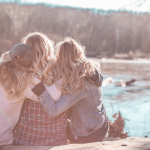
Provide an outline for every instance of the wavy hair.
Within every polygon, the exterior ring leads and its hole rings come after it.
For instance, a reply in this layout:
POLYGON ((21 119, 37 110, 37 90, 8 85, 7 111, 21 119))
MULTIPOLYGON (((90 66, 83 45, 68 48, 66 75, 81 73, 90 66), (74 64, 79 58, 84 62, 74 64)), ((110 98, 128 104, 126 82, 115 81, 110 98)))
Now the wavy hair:
POLYGON ((34 52, 34 56, 32 65, 30 66, 33 68, 35 76, 39 78, 42 82, 48 85, 51 85, 52 83, 53 78, 52 71, 52 66, 54 63, 55 62, 53 41, 50 40, 46 35, 39 32, 34 32, 30 33, 25 37, 22 40, 22 42, 30 46, 34 52))
POLYGON ((37 32, 32 32, 34 33, 29 33, 27 36, 22 39, 22 42, 30 46, 34 52, 34 57, 32 63, 30 67, 26 68, 20 65, 15 61, 10 58, 9 53, 9 52, 4 53, 1 57, 0 60, 0 84, 3 88, 6 94, 11 98, 15 96, 20 97, 23 95, 23 92, 28 85, 28 84, 33 82, 32 80, 34 76, 38 77, 42 82, 48 84, 46 85, 50 85, 52 84, 52 80, 51 65, 54 64, 55 60, 53 52, 54 52, 53 43, 47 36, 41 33, 37 32))
POLYGON ((63 94, 71 94, 72 92, 73 91, 78 92, 84 89, 84 84, 85 76, 91 76, 95 73, 96 69, 99 70, 100 70, 100 68, 99 64, 93 61, 86 58, 85 53, 85 47, 81 44, 75 40, 69 37, 66 37, 64 40, 59 42, 56 46, 56 63, 54 71, 54 76, 55 80, 57 80, 61 79, 61 85, 59 85, 59 87, 61 86, 61 90, 63 94))
POLYGON ((21 97, 22 94, 23 96, 23 92, 28 85, 33 75, 33 71, 31 69, 25 68, 20 65, 11 59, 8 52, 7 52, 3 54, 2 55, 0 59, 0 84, 3 88, 5 92, 7 97, 11 98, 15 96, 17 97, 21 97))

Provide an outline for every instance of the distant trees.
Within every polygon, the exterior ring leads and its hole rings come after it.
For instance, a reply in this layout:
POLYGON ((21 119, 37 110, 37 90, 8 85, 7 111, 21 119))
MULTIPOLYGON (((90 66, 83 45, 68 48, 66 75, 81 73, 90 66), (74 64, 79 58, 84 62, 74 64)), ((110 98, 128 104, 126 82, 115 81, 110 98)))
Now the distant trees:
POLYGON ((70 36, 78 40, 85 45, 88 55, 98 56, 99 55, 105 55, 110 56, 117 53, 128 53, 129 51, 146 53, 150 52, 149 48, 150 38, 150 13, 143 13, 121 12, 97 10, 85 9, 80 9, 60 7, 51 7, 43 5, 20 5, 16 3, 0 3, 0 53, 10 50, 16 43, 20 42, 23 37, 29 32, 34 31, 40 31, 48 35, 48 37, 56 42, 62 38, 66 36, 70 36))

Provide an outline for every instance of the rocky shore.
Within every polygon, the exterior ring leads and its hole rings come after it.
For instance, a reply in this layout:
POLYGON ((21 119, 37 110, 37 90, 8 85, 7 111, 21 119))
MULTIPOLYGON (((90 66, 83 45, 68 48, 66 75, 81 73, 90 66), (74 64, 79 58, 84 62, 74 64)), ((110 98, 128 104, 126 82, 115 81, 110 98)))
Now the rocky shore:
POLYGON ((19 145, 15 146, 16 145, 6 146, 0 147, 0 150, 150 150, 150 138, 134 137, 127 137, 129 138, 119 140, 111 141, 106 141, 93 143, 83 144, 70 144, 62 146, 50 147, 52 146, 17 146, 19 145))

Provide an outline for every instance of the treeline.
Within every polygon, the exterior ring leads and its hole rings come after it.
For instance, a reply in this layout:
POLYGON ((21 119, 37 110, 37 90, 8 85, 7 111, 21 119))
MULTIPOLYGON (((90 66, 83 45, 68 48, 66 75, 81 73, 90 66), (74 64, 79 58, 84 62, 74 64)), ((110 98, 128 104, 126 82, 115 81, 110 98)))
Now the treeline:
POLYGON ((14 45, 21 41, 22 38, 28 33, 32 31, 40 31, 48 35, 48 37, 56 42, 60 40, 66 36, 70 36, 81 42, 86 48, 88 55, 98 56, 99 55, 104 55, 111 56, 117 53, 128 53, 129 51, 145 53, 150 53, 150 13, 137 13, 118 11, 119 12, 111 11, 107 12, 102 10, 82 9, 73 8, 65 7, 52 7, 44 5, 23 5, 15 3, 0 3, 0 53, 10 50, 14 45))

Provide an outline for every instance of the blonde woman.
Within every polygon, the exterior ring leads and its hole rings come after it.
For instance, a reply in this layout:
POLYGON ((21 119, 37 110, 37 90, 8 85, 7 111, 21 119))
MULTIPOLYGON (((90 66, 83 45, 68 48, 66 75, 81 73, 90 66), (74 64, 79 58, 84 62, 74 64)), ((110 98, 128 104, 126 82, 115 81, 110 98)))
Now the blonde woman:
MULTIPOLYGON (((55 117, 50 118, 42 106, 39 102, 32 101, 32 99, 26 99, 23 105, 19 120, 17 124, 14 129, 13 144, 26 145, 30 145, 35 146, 33 145, 51 146, 62 145, 66 144, 67 140, 66 132, 67 122, 67 114, 65 111, 57 116, 55 117)), ((22 42, 30 46, 34 53, 33 61, 32 62, 31 67, 34 71, 34 76, 35 76, 48 86, 47 89, 53 96, 54 102, 56 102, 61 93, 59 91, 54 84, 52 86, 52 77, 53 79, 52 73, 52 69, 55 62, 55 60, 53 52, 54 51, 53 47, 53 43, 47 36, 43 34, 38 32, 28 34, 26 37, 24 37, 22 42)), ((39 82, 38 80, 35 81, 39 82)), ((40 85, 39 88, 40 90, 40 85)))
POLYGON ((25 99, 25 98, 29 98, 38 101, 38 100, 34 94, 30 92, 31 86, 32 88, 35 80, 37 79, 33 77, 33 71, 31 68, 30 63, 32 62, 34 54, 32 50, 28 45, 24 44, 18 44, 12 48, 11 51, 7 52, 3 54, 2 55, 0 59, 0 145, 5 145, 12 144, 13 138, 13 130, 18 121, 22 106, 25 99))
POLYGON ((108 130, 108 122, 106 112, 102 100, 102 93, 101 88, 95 85, 97 81, 101 82, 102 78, 100 74, 100 70, 99 65, 94 62, 87 59, 85 55, 85 50, 83 46, 72 38, 66 38, 57 44, 56 58, 57 60, 54 72, 54 76, 55 80, 61 80, 61 82, 58 86, 61 90, 63 94, 55 104, 52 97, 46 90, 44 86, 41 82, 32 89, 32 90, 37 96, 47 113, 51 116, 56 116, 60 114, 70 108, 71 108, 70 123, 68 138, 71 142, 76 143, 80 143, 97 142, 103 140, 108 130), (96 76, 96 80, 93 78, 91 82, 91 77, 96 76), (42 91, 37 90, 40 85, 42 91), (94 79, 94 84, 91 83, 94 79))

